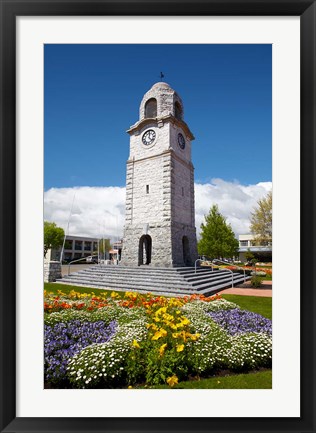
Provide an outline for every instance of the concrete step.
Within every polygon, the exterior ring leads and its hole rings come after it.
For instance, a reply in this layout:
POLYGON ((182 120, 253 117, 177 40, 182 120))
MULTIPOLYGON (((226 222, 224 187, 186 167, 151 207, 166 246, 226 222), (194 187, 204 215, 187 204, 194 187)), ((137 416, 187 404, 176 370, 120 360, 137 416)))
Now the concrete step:
POLYGON ((234 285, 244 282, 244 276, 238 273, 231 273, 224 270, 216 270, 197 268, 196 273, 194 267, 186 268, 152 268, 144 266, 136 267, 108 266, 104 266, 96 265, 96 266, 73 273, 56 282, 66 284, 79 285, 85 287, 106 288, 115 290, 148 292, 173 296, 182 296, 195 293, 206 294, 204 295, 215 293, 224 288, 232 287, 232 275, 233 277, 234 285))
POLYGON ((230 275, 226 272, 223 273, 219 272, 212 272, 205 274, 206 273, 201 274, 197 273, 190 274, 183 276, 174 271, 172 274, 168 274, 164 275, 151 272, 147 272, 143 271, 139 272, 121 272, 118 270, 116 271, 104 272, 97 270, 96 271, 90 270, 85 270, 85 271, 74 273, 69 275, 79 275, 83 277, 89 278, 106 279, 115 279, 119 280, 124 279, 135 280, 140 280, 144 279, 152 281, 157 281, 161 282, 162 278, 164 282, 185 283, 191 284, 191 281, 194 282, 202 281, 206 279, 215 279, 223 274, 230 275))
MULTIPOLYGON (((79 282, 88 286, 91 284, 113 287, 118 286, 132 289, 139 286, 147 287, 147 289, 164 289, 162 290, 177 289, 194 290, 199 291, 203 289, 220 285, 224 283, 230 286, 232 281, 231 276, 223 276, 214 280, 204 280, 200 282, 195 282, 194 285, 190 284, 184 280, 172 282, 162 281, 147 279, 133 279, 127 280, 123 278, 119 279, 111 278, 113 279, 94 279, 90 277, 72 275, 66 278, 63 278, 62 282, 68 282, 70 285, 79 282)), ((234 284, 240 282, 244 282, 243 278, 234 278, 234 284)))
POLYGON ((85 281, 81 279, 71 278, 73 279, 66 280, 64 279, 58 280, 58 283, 65 284, 65 285, 69 284, 78 286, 105 289, 107 288, 120 291, 134 291, 134 290, 147 293, 161 293, 165 294, 167 293, 181 295, 189 295, 195 292, 193 288, 185 288, 185 289, 178 287, 167 287, 159 286, 155 287, 151 285, 144 284, 140 284, 136 286, 132 285, 128 283, 123 283, 119 284, 116 282, 105 282, 89 280, 85 281))
MULTIPOLYGON (((74 272, 70 269, 70 273, 87 273, 104 274, 108 275, 112 274, 116 275, 119 273, 120 275, 141 274, 152 275, 156 275, 161 277, 161 275, 167 276, 184 275, 194 275, 194 268, 184 271, 179 270, 179 268, 168 268, 162 269, 162 268, 138 267, 132 267, 110 266, 98 266, 94 267, 90 267, 86 269, 80 271, 74 272)), ((210 269, 197 269, 197 274, 207 273, 210 272, 210 269)), ((213 272, 218 272, 217 270, 213 272)))
POLYGON ((113 277, 103 277, 93 278, 93 275, 78 275, 72 274, 67 277, 63 277, 63 281, 75 281, 82 280, 80 281, 85 282, 106 283, 113 283, 117 285, 127 285, 130 287, 139 285, 143 284, 147 286, 159 287, 163 286, 172 288, 173 287, 184 287, 192 290, 192 285, 184 280, 162 280, 150 278, 150 277, 146 278, 136 277, 127 279, 121 276, 113 277))
MULTIPOLYGON (((69 274, 72 275, 79 275, 83 278, 94 278, 103 280, 107 279, 111 280, 114 279, 118 281, 129 279, 128 280, 137 282, 137 281, 145 279, 149 281, 156 282, 154 281, 161 282, 163 276, 150 273, 140 272, 142 273, 135 273, 123 274, 119 272, 104 273, 102 272, 85 271, 84 273, 69 274)), ((172 275, 165 275, 162 280, 166 283, 183 284, 194 285, 200 281, 211 280, 215 280, 219 278, 223 275, 227 275, 232 276, 228 272, 218 273, 214 272, 206 274, 189 274, 189 277, 180 275, 176 272, 172 275)))
MULTIPOLYGON (((199 292, 211 287, 216 287, 220 286, 221 288, 224 283, 225 287, 232 287, 232 279, 230 278, 221 278, 215 282, 211 282, 209 281, 202 284, 199 284, 195 286, 193 286, 195 290, 199 292)), ((234 286, 236 286, 238 284, 244 283, 244 278, 234 278, 234 286)))

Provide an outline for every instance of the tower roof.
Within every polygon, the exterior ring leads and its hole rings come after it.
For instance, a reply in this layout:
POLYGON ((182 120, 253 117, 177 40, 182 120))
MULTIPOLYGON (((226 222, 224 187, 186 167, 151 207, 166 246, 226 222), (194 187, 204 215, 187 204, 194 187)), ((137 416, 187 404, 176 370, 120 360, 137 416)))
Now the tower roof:
POLYGON ((172 89, 170 90, 174 91, 168 83, 164 82, 156 82, 151 88, 151 89, 156 88, 162 87, 172 89))
POLYGON ((143 127, 145 124, 149 124, 153 121, 157 122, 160 119, 168 120, 180 125, 185 128, 187 136, 193 141, 194 137, 188 126, 183 119, 184 108, 183 110, 183 103, 178 93, 166 82, 159 81, 153 84, 151 88, 146 92, 141 101, 139 114, 139 121, 132 125, 127 132, 131 134, 136 130, 143 127))
POLYGON ((153 84, 151 88, 146 92, 142 100, 140 107, 140 120, 150 117, 156 117, 160 118, 170 114, 174 116, 176 115, 175 111, 177 106, 179 109, 179 113, 177 116, 178 118, 183 120, 183 104, 181 99, 178 93, 173 89, 172 89, 168 83, 159 81, 153 84), (156 101, 156 109, 151 112, 150 116, 146 111, 146 105, 148 101, 156 101), (155 113, 154 115, 151 113, 155 113))

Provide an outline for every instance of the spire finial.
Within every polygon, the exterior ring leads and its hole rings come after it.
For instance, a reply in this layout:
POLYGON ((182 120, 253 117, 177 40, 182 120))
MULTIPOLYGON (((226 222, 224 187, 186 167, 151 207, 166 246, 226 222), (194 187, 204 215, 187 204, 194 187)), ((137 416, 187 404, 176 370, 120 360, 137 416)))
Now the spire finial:
POLYGON ((164 78, 164 75, 161 71, 160 74, 160 79, 164 78))

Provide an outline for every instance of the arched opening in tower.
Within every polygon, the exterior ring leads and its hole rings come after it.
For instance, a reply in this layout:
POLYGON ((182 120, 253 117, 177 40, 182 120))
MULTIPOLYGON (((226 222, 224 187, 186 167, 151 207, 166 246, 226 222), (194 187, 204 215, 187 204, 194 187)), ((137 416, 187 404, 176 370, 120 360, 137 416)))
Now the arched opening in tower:
POLYGON ((139 250, 138 265, 148 265, 151 263, 152 245, 152 240, 150 236, 148 235, 144 235, 140 238, 139 243, 139 250))
POLYGON ((182 240, 183 254, 183 261, 186 266, 190 266, 191 264, 191 259, 190 252, 189 241, 187 237, 188 236, 183 236, 182 240))
POLYGON ((157 100, 154 98, 152 98, 148 100, 145 105, 145 118, 153 118, 157 117, 157 100))
POLYGON ((182 120, 183 115, 183 111, 181 105, 177 100, 175 103, 175 117, 180 120, 182 120))

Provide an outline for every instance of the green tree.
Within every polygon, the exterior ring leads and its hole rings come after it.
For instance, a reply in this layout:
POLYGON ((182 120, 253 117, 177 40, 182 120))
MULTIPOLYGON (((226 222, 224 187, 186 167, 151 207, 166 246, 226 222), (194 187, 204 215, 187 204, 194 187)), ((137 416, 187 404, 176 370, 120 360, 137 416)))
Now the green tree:
POLYGON ((245 257, 247 261, 248 262, 253 261, 251 260, 255 259, 255 255, 251 252, 249 248, 248 249, 246 253, 245 252, 245 257))
POLYGON ((250 232, 254 235, 255 241, 257 245, 265 245, 272 244, 272 192, 270 191, 265 197, 257 202, 257 206, 251 214, 250 225, 250 232))
POLYGON ((198 243, 198 251, 200 255, 204 255, 214 259, 232 258, 238 254, 238 247, 239 245, 230 225, 226 223, 226 220, 220 213, 217 205, 213 205, 210 210, 209 214, 205 218, 205 223, 201 223, 201 237, 198 243))
POLYGON ((101 257, 111 249, 111 244, 109 239, 103 239, 103 238, 99 240, 99 253, 101 257))
POLYGON ((62 246, 64 238, 64 230, 56 225, 56 224, 52 222, 44 221, 44 257, 46 257, 47 251, 52 248, 57 248, 61 246, 62 246))

